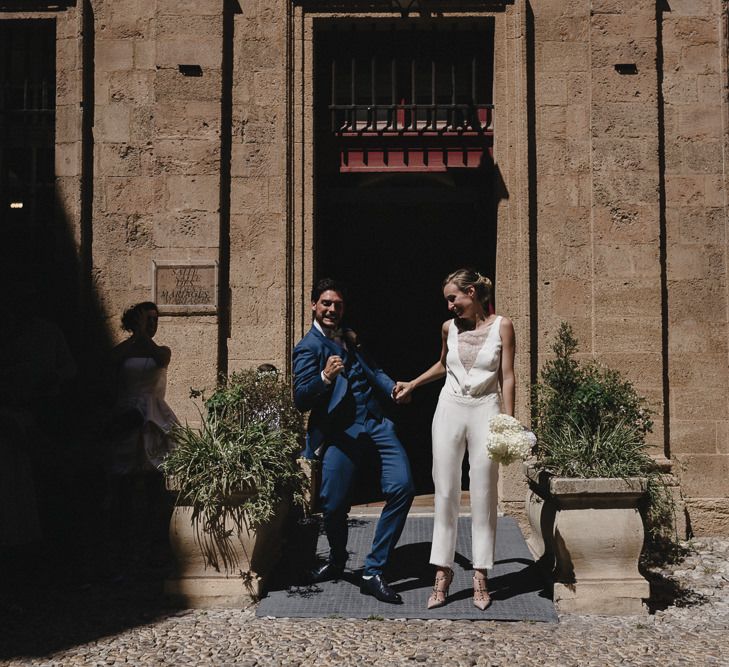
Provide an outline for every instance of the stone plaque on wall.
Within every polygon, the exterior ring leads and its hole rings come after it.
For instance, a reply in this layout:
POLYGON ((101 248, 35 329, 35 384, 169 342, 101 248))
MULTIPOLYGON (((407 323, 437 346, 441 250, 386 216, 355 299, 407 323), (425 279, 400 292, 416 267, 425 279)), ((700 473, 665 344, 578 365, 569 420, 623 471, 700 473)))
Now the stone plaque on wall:
POLYGON ((161 314, 213 314, 217 313, 218 267, 217 261, 190 260, 186 261, 153 261, 153 290, 154 298, 161 314))

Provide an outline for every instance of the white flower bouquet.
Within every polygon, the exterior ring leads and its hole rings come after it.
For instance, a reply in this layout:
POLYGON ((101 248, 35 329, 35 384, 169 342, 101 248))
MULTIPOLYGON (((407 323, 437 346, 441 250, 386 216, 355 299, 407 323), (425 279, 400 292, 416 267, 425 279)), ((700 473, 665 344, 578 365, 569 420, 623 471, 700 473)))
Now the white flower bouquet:
POLYGON ((536 442, 536 436, 525 428, 518 420, 511 416, 504 414, 499 414, 490 418, 489 422, 490 436, 487 447, 489 457, 496 462, 504 465, 508 465, 519 459, 523 460, 529 455, 536 442))

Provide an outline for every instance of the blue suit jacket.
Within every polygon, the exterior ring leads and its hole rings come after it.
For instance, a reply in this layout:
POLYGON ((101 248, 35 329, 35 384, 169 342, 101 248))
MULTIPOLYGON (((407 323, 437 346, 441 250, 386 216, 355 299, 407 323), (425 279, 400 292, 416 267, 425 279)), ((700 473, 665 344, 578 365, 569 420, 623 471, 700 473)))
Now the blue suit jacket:
POLYGON ((300 411, 310 411, 304 457, 314 458, 316 450, 334 436, 344 433, 356 437, 361 428, 356 419, 355 399, 347 377, 349 355, 354 354, 361 365, 373 392, 373 398, 368 405, 368 411, 378 417, 384 417, 382 400, 389 402, 395 382, 375 364, 366 358, 360 349, 347 351, 321 333, 316 327, 312 327, 293 350, 294 401, 300 411), (333 355, 341 356, 345 364, 345 369, 329 386, 322 380, 321 375, 328 358, 333 355))

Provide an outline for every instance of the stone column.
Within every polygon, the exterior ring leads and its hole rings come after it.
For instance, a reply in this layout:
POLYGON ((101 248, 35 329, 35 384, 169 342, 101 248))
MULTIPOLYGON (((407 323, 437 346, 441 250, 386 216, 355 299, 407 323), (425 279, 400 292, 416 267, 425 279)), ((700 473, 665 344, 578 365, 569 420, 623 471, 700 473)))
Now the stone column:
POLYGON ((591 222, 592 323, 589 342, 591 352, 608 365, 624 371, 657 412, 651 444, 657 454, 663 454, 662 319, 660 245, 661 220, 656 57, 658 53, 655 0, 591 0, 590 55, 591 222))
POLYGON ((276 0, 265 3, 240 3, 241 13, 235 16, 235 52, 234 56, 231 215, 231 257, 232 337, 229 342, 229 366, 231 370, 271 362, 284 371, 290 352, 286 345, 286 275, 286 126, 293 120, 286 117, 286 32, 287 0, 276 0))
POLYGON ((692 529, 698 534, 729 534, 729 390, 727 306, 727 178, 729 94, 727 64, 727 0, 671 0, 670 11, 662 12, 663 54, 663 93, 665 104, 667 268, 668 298, 671 456, 676 461, 692 529))
MULTIPOLYGON (((118 323, 122 310, 133 302, 152 300, 152 260, 215 260, 218 256, 218 238, 222 1, 200 3, 189 1, 158 0, 149 2, 97 0, 93 2, 94 28, 94 97, 95 101, 94 162, 93 276, 112 336, 122 338, 118 323), (185 77, 178 65, 199 65, 201 76, 185 77)), ((173 356, 169 371, 168 399, 179 416, 194 418, 198 415, 188 397, 190 387, 212 386, 216 378, 217 331, 216 316, 162 317, 158 339, 172 348, 173 356)))
MULTIPOLYGON (((153 42, 135 42, 135 67, 153 70, 153 99, 151 109, 136 107, 133 121, 139 124, 141 140, 152 134, 142 148, 142 165, 163 201, 163 209, 152 217, 153 260, 196 261, 216 261, 218 257, 220 219, 222 54, 223 50, 223 0, 194 1, 156 0, 153 21, 153 42), (181 65, 199 66, 202 76, 191 76, 181 65)), ((169 371, 169 397, 178 413, 193 419, 199 417, 189 397, 189 387, 213 387, 217 377, 217 316, 186 315, 166 318, 160 325, 165 340, 173 349, 173 358, 169 371)), ((140 254, 135 263, 139 275, 146 282, 149 258, 140 254)), ((146 3, 140 3, 141 11, 146 11, 146 3)))
POLYGON ((590 138, 591 99, 590 48, 590 3, 586 0, 542 0, 533 2, 534 81, 536 180, 530 187, 536 188, 536 232, 537 282, 531 288, 537 290, 538 332, 538 348, 541 365, 562 320, 572 324, 584 352, 591 352, 593 296, 592 277, 590 138))
MULTIPOLYGON (((531 323, 530 292, 532 277, 530 259, 531 188, 536 185, 529 180, 536 175, 530 172, 529 158, 527 41, 528 13, 523 2, 504 6, 504 11, 495 13, 494 111, 494 160, 499 188, 503 184, 504 191, 499 198, 495 285, 497 311, 510 317, 514 323, 517 351, 515 361, 516 391, 515 416, 526 425, 530 421, 530 371, 532 359, 531 323)), ((501 510, 523 520, 523 501, 525 486, 521 463, 500 469, 499 494, 501 510)))

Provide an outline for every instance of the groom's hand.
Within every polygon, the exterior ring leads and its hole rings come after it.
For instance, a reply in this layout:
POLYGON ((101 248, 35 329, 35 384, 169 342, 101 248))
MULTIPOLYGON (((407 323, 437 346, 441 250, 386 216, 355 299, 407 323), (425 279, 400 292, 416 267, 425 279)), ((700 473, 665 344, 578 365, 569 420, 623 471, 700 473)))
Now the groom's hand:
POLYGON ((341 357, 337 355, 333 355, 328 358, 323 372, 326 378, 331 382, 342 372, 344 365, 341 357))

